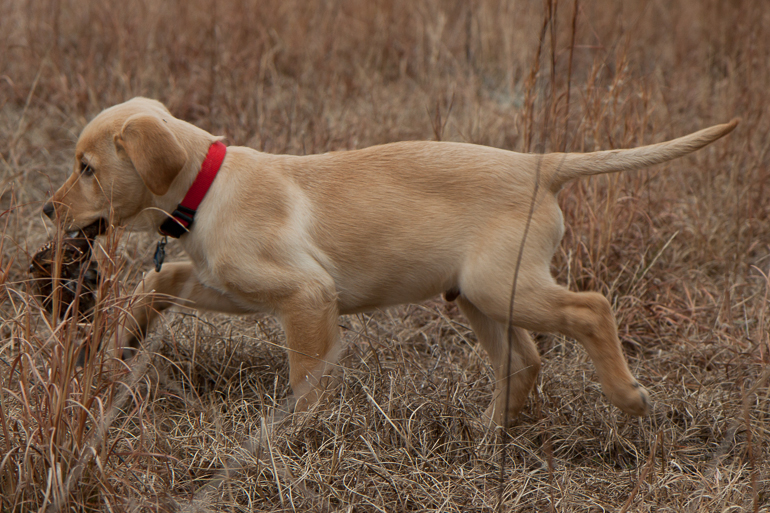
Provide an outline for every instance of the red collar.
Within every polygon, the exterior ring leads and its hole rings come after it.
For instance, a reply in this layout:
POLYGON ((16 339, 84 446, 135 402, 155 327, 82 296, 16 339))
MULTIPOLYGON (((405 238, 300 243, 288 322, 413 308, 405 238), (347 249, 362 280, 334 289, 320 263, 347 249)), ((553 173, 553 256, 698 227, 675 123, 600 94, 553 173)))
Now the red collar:
POLYGON ((191 229, 197 209, 208 191, 220 168, 226 154, 226 146, 217 140, 210 147, 207 155, 196 178, 183 199, 171 216, 164 221, 159 230, 162 235, 177 238, 186 233, 191 229))

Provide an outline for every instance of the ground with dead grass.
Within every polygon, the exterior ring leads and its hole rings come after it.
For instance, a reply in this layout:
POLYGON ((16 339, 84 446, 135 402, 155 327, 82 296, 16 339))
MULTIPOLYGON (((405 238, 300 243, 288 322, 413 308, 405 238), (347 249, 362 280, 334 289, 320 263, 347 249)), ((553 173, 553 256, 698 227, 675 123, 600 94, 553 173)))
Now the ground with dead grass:
POLYGON ((0 3, 0 226, 4 232, 0 249, 0 508, 4 511, 492 511, 757 511, 770 509, 770 334, 770 182, 770 66, 770 12, 761 0, 587 1, 407 0, 304 2, 298 0, 129 2, 11 0, 0 3), (102 305, 91 327, 54 322, 29 295, 28 258, 40 244, 61 234, 39 214, 43 202, 70 172, 76 135, 99 110, 139 94, 163 100, 174 114, 237 144, 277 153, 317 153, 409 139, 465 141, 520 151, 582 151, 628 147, 664 140, 739 116, 743 121, 730 136, 687 158, 640 172, 573 182, 560 195, 568 229, 552 270, 571 289, 600 291, 611 299, 631 369, 653 395, 652 415, 639 420, 622 414, 603 398, 587 354, 573 341, 550 335, 537 336, 545 364, 535 394, 507 437, 482 429, 475 421, 492 397, 491 366, 457 307, 439 300, 340 319, 348 351, 340 366, 340 383, 327 405, 297 417, 280 413, 289 392, 282 331, 271 317, 168 314, 148 339, 149 351, 128 367, 104 354, 95 355, 83 370, 74 365, 77 344, 107 342, 130 302, 129 292, 151 261, 155 236, 114 233, 103 242, 113 259, 100 290, 102 305))

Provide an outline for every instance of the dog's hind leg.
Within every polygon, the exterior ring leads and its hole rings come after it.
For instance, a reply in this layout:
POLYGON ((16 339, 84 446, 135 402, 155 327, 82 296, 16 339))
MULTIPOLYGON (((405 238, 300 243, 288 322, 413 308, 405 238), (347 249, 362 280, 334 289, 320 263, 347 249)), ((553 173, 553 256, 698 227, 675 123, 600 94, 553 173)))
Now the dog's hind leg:
POLYGON ((459 296, 457 300, 459 307, 468 319, 482 346, 488 354, 495 374, 495 390, 492 402, 487 409, 482 420, 487 426, 504 426, 514 419, 524 406, 535 382, 541 366, 541 361, 536 346, 526 330, 513 326, 509 342, 509 335, 504 325, 488 317, 463 296, 459 296), (510 364, 506 364, 506 354, 510 359, 510 364), (506 401, 506 389, 508 394, 506 401))
MULTIPOLYGON (((622 351, 610 305, 606 298, 597 293, 588 292, 574 293, 555 283, 547 268, 533 269, 519 273, 511 324, 536 332, 557 332, 577 340, 584 346, 595 366, 604 393, 613 404, 630 415, 645 415, 649 408, 648 392, 632 376, 622 351)), ((511 288, 496 276, 483 276, 477 274, 459 285, 464 294, 483 313, 501 323, 508 322, 511 288)))

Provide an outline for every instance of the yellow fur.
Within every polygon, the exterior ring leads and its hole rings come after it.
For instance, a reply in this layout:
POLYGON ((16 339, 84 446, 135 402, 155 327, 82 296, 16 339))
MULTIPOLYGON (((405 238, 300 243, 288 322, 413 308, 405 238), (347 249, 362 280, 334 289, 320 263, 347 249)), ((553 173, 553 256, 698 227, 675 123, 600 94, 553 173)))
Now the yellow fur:
MULTIPOLYGON (((597 293, 573 293, 555 283, 548 266, 563 234, 563 220, 555 195, 566 180, 592 174, 634 169, 682 156, 727 134, 738 122, 732 121, 669 142, 631 150, 577 154, 527 155, 467 143, 401 142, 352 151, 300 157, 264 154, 246 147, 230 147, 219 174, 200 207, 192 231, 180 238, 191 262, 165 265, 160 273, 150 272, 139 286, 132 314, 136 324, 124 334, 126 344, 134 346, 156 314, 172 304, 163 297, 177 296, 195 308, 237 313, 262 311, 276 314, 285 327, 291 367, 290 380, 301 408, 318 399, 324 380, 340 349, 337 316, 407 302, 417 302, 449 290, 457 299, 493 363, 498 381, 486 420, 497 425, 519 413, 535 381, 541 363, 536 347, 525 330, 559 332, 581 341, 594 363, 604 392, 612 403, 631 415, 644 415, 648 410, 648 395, 631 374, 621 350, 609 302, 597 293), (540 182, 519 272, 513 316, 512 344, 508 347, 509 296, 537 178, 540 182), (511 370, 506 418, 506 362, 509 357, 511 370)), ((133 229, 155 231, 180 201, 194 179, 215 136, 174 117, 159 102, 140 97, 104 111, 85 128, 77 144, 75 171, 52 200, 70 228, 85 227, 101 217, 133 229), (94 168, 94 176, 80 176, 81 160, 94 168)))

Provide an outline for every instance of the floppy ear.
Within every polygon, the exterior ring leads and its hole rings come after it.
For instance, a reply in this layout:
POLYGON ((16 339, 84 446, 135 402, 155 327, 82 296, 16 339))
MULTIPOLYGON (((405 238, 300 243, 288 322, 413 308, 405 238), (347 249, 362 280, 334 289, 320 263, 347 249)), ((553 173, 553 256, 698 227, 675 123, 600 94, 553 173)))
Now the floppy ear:
POLYGON ((143 114, 138 114, 130 117, 126 120, 119 134, 114 135, 114 142, 118 150, 124 150, 132 162, 137 172, 150 192, 157 196, 166 195, 172 183, 187 161, 187 154, 165 121, 155 116, 143 114))

